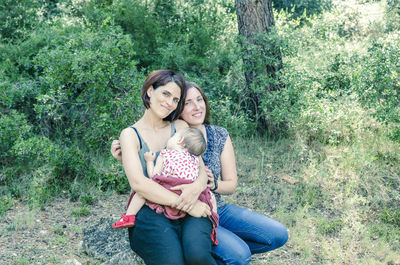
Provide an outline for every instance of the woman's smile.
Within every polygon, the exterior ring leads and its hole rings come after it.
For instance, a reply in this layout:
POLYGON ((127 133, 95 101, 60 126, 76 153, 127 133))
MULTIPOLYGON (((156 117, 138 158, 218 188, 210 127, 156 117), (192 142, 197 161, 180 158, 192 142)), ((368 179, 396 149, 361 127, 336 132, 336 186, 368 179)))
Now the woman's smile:
POLYGON ((171 110, 171 108, 163 105, 161 105, 166 111, 170 112, 171 110))
POLYGON ((203 112, 197 112, 199 113, 195 113, 191 116, 197 117, 201 117, 203 112))
POLYGON ((174 82, 170 82, 165 85, 161 86, 154 90, 154 89, 149 90, 150 101, 152 105, 152 109, 159 115, 164 118, 176 109, 180 98, 180 89, 174 82))
POLYGON ((192 87, 188 89, 187 94, 185 100, 185 104, 182 114, 181 112, 181 116, 190 126, 203 124, 205 117, 205 111, 206 107, 205 102, 202 96, 196 88, 192 87))

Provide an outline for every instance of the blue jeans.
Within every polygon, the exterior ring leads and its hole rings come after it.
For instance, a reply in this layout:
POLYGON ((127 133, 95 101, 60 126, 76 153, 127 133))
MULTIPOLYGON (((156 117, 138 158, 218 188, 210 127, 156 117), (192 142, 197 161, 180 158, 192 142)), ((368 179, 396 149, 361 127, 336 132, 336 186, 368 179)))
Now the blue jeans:
POLYGON ((288 241, 288 233, 286 228, 278 222, 258 213, 233 205, 227 204, 217 210, 220 218, 217 230, 217 238, 220 244, 213 247, 212 252, 218 264, 248 264, 251 259, 251 255, 255 253, 263 253, 283 246, 288 241))
POLYGON ((212 225, 209 218, 197 218, 187 215, 181 219, 173 220, 168 219, 162 214, 158 214, 147 206, 143 206, 136 216, 136 225, 128 230, 131 248, 141 257, 147 265, 217 265, 212 255, 212 246, 211 237, 212 225))

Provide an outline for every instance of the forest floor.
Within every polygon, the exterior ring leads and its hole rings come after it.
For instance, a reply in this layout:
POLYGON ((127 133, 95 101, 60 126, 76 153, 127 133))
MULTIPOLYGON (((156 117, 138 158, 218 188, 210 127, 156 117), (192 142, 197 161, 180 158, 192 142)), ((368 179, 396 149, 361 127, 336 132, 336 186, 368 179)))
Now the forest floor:
MULTIPOLYGON (((32 209, 26 204, 22 202, 16 202, 0 219, 0 265, 22 264, 61 264, 70 259, 75 259, 84 265, 101 264, 102 261, 91 258, 82 252, 82 230, 102 217, 111 217, 117 220, 120 216, 128 198, 128 194, 99 194, 92 204, 83 208, 81 202, 72 202, 66 195, 54 200, 43 209, 32 209)), ((275 200, 283 195, 275 194, 280 190, 296 190, 291 188, 295 183, 287 176, 299 174, 300 166, 293 163, 273 162, 277 161, 292 161, 290 155, 293 149, 287 148, 287 160, 281 159, 286 157, 285 154, 280 154, 285 147, 266 148, 255 157, 248 157, 243 146, 248 146, 242 142, 243 156, 237 156, 239 175, 243 185, 239 185, 236 194, 227 200, 268 215, 274 213, 274 208, 277 212, 281 206, 275 207, 273 201, 275 197, 271 196, 263 200, 263 195, 276 195, 275 200)), ((251 264, 334 264, 328 256, 324 262, 319 260, 320 252, 316 246, 321 248, 321 242, 303 242, 319 239, 307 225, 314 226, 311 222, 312 217, 302 216, 300 211, 291 214, 292 209, 285 209, 271 217, 280 221, 291 218, 296 220, 297 224, 288 222, 284 225, 292 228, 291 237, 285 246, 277 250, 264 254, 254 255, 251 264), (301 256, 308 250, 311 254, 313 262, 305 263, 301 256), (297 232, 305 232, 300 235, 294 230, 298 226, 297 232)), ((346 3, 361 13, 360 23, 365 29, 372 23, 382 21, 384 11, 380 2, 373 2, 361 4, 353 0, 346 3)), ((396 249, 390 252, 384 247, 380 252, 379 248, 370 247, 368 255, 380 257, 397 252, 396 249), (376 248, 378 253, 373 252, 376 248)), ((333 246, 343 242, 343 238, 333 236, 322 243, 333 246)), ((351 259, 356 260, 342 247, 336 255, 349 255, 351 259)), ((394 262, 386 264, 400 264, 398 257, 393 257, 394 262)), ((257 150, 258 146, 253 143, 252 150, 257 150)), ((374 243, 380 240, 367 241, 367 243, 374 243)), ((379 259, 370 259, 375 262, 379 259)), ((240 150, 235 145, 235 150, 240 150)), ((310 198, 316 200, 319 198, 310 198)))
MULTIPOLYGON (((55 264, 62 264, 68 260, 74 259, 83 264, 91 265, 96 264, 101 264, 102 261, 94 259, 85 254, 82 250, 82 237, 84 228, 90 225, 102 217, 111 217, 117 220, 121 215, 123 208, 128 199, 128 194, 110 194, 98 199, 93 205, 88 206, 88 211, 83 211, 79 202, 72 202, 67 198, 60 198, 55 200, 51 203, 43 210, 38 209, 32 210, 26 205, 21 203, 17 203, 0 218, 0 265, 55 264)), ((268 256, 272 255, 276 258, 282 255, 289 255, 286 248, 266 254, 254 255, 252 264, 267 264, 269 259, 268 256)))
POLYGON ((109 195, 97 200, 94 204, 87 207, 87 210, 83 210, 79 202, 72 202, 67 198, 60 198, 55 200, 51 203, 43 210, 37 209, 31 211, 27 205, 20 203, 15 204, 0 220, 0 264, 61 264, 67 260, 71 259, 75 259, 84 264, 98 264, 102 262, 93 259, 82 252, 81 246, 82 242, 82 233, 83 229, 102 217, 111 217, 117 220, 120 216, 123 206, 128 201, 128 194, 124 195, 109 195))

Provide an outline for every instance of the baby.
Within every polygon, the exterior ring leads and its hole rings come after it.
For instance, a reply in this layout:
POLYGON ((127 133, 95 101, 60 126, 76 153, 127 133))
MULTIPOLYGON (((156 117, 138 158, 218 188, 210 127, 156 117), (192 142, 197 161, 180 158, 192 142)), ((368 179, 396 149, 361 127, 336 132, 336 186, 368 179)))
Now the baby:
MULTIPOLYGON (((154 166, 155 153, 151 152, 146 152, 144 156, 149 177, 161 184, 170 177, 184 181, 183 183, 176 183, 176 185, 185 183, 192 182, 198 177, 199 171, 199 161, 198 156, 202 155, 205 151, 207 146, 205 139, 201 131, 195 128, 186 128, 177 132, 168 140, 166 149, 161 150, 154 166)), ((135 193, 129 205, 127 210, 117 222, 113 224, 113 228, 125 228, 134 226, 136 215, 146 202, 144 198, 139 194, 135 193)), ((186 214, 172 208, 173 215, 170 210, 163 210, 168 207, 165 207, 148 202, 149 207, 156 210, 159 213, 163 212, 170 219, 182 218, 186 214)), ((216 200, 211 191, 207 188, 205 192, 211 203, 213 214, 217 213, 216 200)), ((169 187, 174 185, 170 178, 168 182, 169 187)))

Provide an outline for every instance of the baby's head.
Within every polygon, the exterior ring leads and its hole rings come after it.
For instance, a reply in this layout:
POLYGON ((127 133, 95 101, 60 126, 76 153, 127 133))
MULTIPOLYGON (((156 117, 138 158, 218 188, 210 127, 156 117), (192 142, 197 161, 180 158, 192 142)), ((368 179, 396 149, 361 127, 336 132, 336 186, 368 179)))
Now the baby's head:
POLYGON ((192 154, 196 156, 200 156, 206 151, 207 145, 204 137, 202 132, 198 129, 194 128, 185 128, 178 132, 176 132, 174 136, 170 138, 167 144, 167 149, 172 149, 185 150, 192 154))

